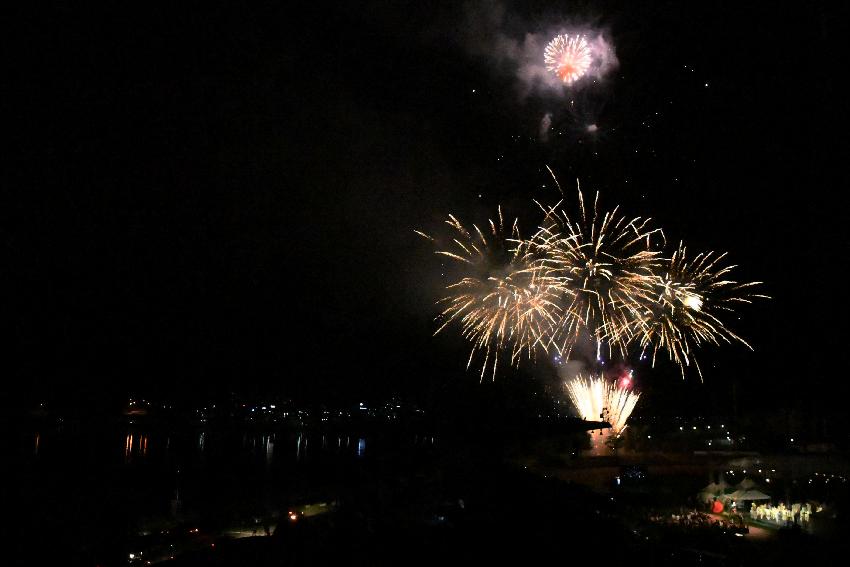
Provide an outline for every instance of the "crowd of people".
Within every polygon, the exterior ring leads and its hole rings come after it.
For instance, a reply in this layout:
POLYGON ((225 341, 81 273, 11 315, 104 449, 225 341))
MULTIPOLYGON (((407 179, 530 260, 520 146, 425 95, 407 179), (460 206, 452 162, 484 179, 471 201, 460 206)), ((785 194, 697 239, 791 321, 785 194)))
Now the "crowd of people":
POLYGON ((750 517, 759 520, 764 520, 786 525, 795 524, 805 524, 809 522, 812 514, 812 509, 809 503, 802 504, 798 503, 794 503, 790 507, 786 507, 785 503, 781 503, 777 506, 773 506, 769 504, 756 505, 753 501, 750 510, 750 517))
POLYGON ((733 533, 738 532, 745 533, 748 531, 740 514, 735 514, 726 518, 713 519, 709 514, 696 510, 683 511, 679 514, 669 514, 665 515, 657 514, 650 514, 648 519, 653 523, 658 524, 663 524, 676 527, 688 531, 694 530, 709 529, 717 530, 726 533, 733 533))
POLYGON ((671 523, 686 527, 706 527, 711 524, 709 515, 694 510, 692 511, 688 511, 681 514, 670 514, 670 523, 671 523))

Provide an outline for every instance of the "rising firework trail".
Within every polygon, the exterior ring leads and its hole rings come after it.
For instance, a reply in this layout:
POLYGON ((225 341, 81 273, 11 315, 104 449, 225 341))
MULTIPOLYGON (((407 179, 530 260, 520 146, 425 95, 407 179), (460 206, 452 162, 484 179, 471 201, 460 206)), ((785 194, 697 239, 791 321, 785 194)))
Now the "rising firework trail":
POLYGON ((580 35, 561 34, 552 39, 544 51, 544 62, 548 70, 556 74, 564 84, 570 85, 586 74, 592 63, 592 56, 591 49, 585 37, 580 35))

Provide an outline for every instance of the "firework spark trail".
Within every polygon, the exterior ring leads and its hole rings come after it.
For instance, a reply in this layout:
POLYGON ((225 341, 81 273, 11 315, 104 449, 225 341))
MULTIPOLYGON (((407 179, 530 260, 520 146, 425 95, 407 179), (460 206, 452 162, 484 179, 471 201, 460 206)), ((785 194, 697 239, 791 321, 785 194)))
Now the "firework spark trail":
POLYGON ((570 85, 586 74, 592 62, 591 49, 584 35, 577 35, 561 34, 552 39, 544 51, 544 62, 548 70, 555 73, 565 84, 570 85))
POLYGON ((653 366, 660 351, 665 351, 683 374, 693 361, 702 379, 702 372, 692 352, 701 345, 739 342, 753 348, 720 320, 738 305, 764 296, 750 290, 761 282, 739 283, 726 278, 734 266, 719 267, 726 254, 702 253, 689 260, 682 243, 669 259, 661 254, 666 243, 662 229, 653 227, 650 218, 638 217, 628 220, 618 209, 600 213, 597 192, 592 207, 586 207, 583 194, 578 187, 578 215, 571 216, 561 209, 561 201, 550 207, 537 203, 545 217, 529 240, 521 238, 516 219, 507 232, 501 210, 484 231, 474 224, 470 230, 451 214, 447 222, 453 233, 445 246, 426 233, 415 231, 439 247, 436 253, 455 261, 464 273, 447 286, 436 334, 457 320, 463 337, 472 345, 467 368, 479 352, 484 356, 481 378, 491 364, 494 379, 500 357, 507 357, 511 364, 518 364, 522 357, 534 360, 536 350, 555 351, 567 360, 580 337, 589 337, 596 341, 598 361, 604 345, 611 356, 616 349, 624 358, 635 345, 642 355, 651 350, 653 366))
POLYGON ((570 298, 563 311, 563 318, 552 341, 567 357, 583 330, 596 338, 597 342, 616 346, 624 353, 634 317, 639 311, 640 304, 650 296, 653 271, 660 263, 660 251, 651 250, 654 239, 663 240, 663 231, 651 227, 651 219, 638 217, 630 220, 619 214, 619 207, 600 215, 598 208, 598 192, 593 204, 592 216, 588 215, 581 190, 579 190, 580 217, 573 220, 564 210, 558 210, 560 203, 548 208, 542 207, 546 217, 538 231, 530 240, 529 247, 537 252, 540 258, 539 262, 560 284, 564 297, 570 298))
MULTIPOLYGON (((499 359, 499 352, 506 351, 512 364, 517 363, 523 354, 534 359, 536 347, 548 349, 552 330, 561 319, 561 291, 557 281, 549 275, 549 270, 533 261, 527 245, 520 237, 516 219, 506 236, 502 213, 499 207, 498 223, 490 219, 487 233, 472 225, 473 230, 468 229, 451 214, 447 222, 454 230, 451 247, 435 252, 462 264, 466 275, 446 287, 448 295, 439 302, 446 304, 438 318, 442 323, 434 334, 438 333, 455 320, 460 322, 462 334, 472 345, 468 364, 469 368, 477 351, 483 353, 484 361, 481 370, 481 379, 491 363, 494 378, 499 359)), ((416 231, 421 235, 432 240, 429 235, 416 231)))
POLYGON ((571 400, 581 418, 588 421, 605 420, 611 425, 611 432, 617 436, 625 430, 627 421, 639 400, 640 394, 606 381, 602 377, 586 378, 579 376, 568 382, 566 386, 571 400))
POLYGON ((633 339, 644 352, 651 349, 653 366, 659 350, 663 349, 680 368, 684 379, 685 368, 693 361, 701 378, 702 372, 692 350, 706 342, 717 345, 722 341, 727 343, 740 342, 752 350, 752 346, 726 326, 719 317, 732 311, 735 304, 752 302, 753 298, 768 298, 768 296, 752 292, 751 288, 762 282, 740 283, 726 278, 734 266, 718 266, 727 254, 701 253, 688 260, 686 247, 681 242, 670 259, 665 261, 656 274, 652 276, 653 300, 645 303, 631 324, 633 339))
POLYGON ((627 421, 634 409, 641 395, 621 386, 619 388, 609 383, 608 388, 608 407, 607 420, 612 426, 612 432, 617 436, 627 428, 627 421))
POLYGON ((601 418, 602 412, 605 407, 604 382, 600 379, 587 379, 579 375, 566 385, 571 400, 581 419, 589 421, 594 421, 601 418))

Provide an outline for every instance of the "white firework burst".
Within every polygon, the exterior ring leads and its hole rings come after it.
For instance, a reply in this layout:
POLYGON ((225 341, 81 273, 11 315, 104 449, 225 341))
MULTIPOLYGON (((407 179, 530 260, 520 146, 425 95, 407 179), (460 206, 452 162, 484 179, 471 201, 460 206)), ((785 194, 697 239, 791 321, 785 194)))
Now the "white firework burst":
POLYGON ((562 34, 555 37, 546 47, 544 53, 544 61, 548 70, 555 73, 565 84, 570 85, 585 75, 591 65, 592 59, 591 48, 584 35, 576 35, 562 34))

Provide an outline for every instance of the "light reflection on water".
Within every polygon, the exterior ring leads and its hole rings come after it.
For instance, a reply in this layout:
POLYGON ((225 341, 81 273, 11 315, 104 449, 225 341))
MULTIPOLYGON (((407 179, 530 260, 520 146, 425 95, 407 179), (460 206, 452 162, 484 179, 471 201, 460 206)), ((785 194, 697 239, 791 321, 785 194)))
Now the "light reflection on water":
POLYGON ((125 438, 124 445, 124 458, 125 462, 130 462, 135 457, 146 457, 148 453, 148 434, 137 434, 133 432, 128 432, 125 438))
POLYGON ((295 487, 325 482, 352 467, 368 466, 369 462, 398 450, 410 450, 427 458, 434 440, 431 436, 388 437, 314 432, 275 432, 222 433, 215 430, 174 430, 167 432, 135 427, 82 435, 67 435, 43 430, 30 433, 21 449, 29 453, 31 465, 63 478, 79 469, 81 459, 88 465, 82 469, 103 473, 103 483, 113 483, 116 491, 124 490, 121 479, 134 479, 127 486, 134 487, 127 498, 135 498, 136 508, 154 513, 173 500, 180 506, 182 497, 191 503, 204 502, 207 494, 225 494, 227 498, 240 499, 243 484, 256 484, 264 495, 283 493, 295 487), (120 465, 127 477, 116 477, 110 464, 120 465))
POLYGON ((60 495, 69 493, 68 487, 87 486, 86 490, 99 491, 103 487, 132 503, 129 515, 158 514, 173 504, 199 507, 212 495, 228 501, 250 501, 252 506, 266 498, 288 498, 289 494, 319 486, 333 486, 337 479, 351 471, 372 470, 370 464, 387 456, 392 458, 395 451, 407 451, 430 459, 432 438, 423 436, 351 434, 316 431, 239 432, 186 428, 166 431, 135 426, 66 433, 52 429, 29 430, 20 437, 17 449, 22 465, 36 472, 31 478, 50 479, 49 485, 60 495))
MULTIPOLYGON (((147 432, 136 427, 125 431, 121 439, 123 444, 122 458, 125 464, 141 463, 151 459, 185 460, 204 456, 212 446, 213 451, 220 455, 238 456, 238 454, 253 455, 268 466, 279 460, 299 462, 321 456, 336 458, 348 456, 362 458, 367 455, 367 446, 372 444, 371 438, 367 436, 331 435, 318 433, 244 433, 239 441, 215 435, 210 436, 207 431, 197 431, 187 436, 178 432, 165 433, 147 432)), ((62 452, 79 444, 81 439, 45 437, 40 430, 31 433, 29 449, 31 455, 40 459, 44 456, 49 458, 57 451, 62 452)), ((412 435, 407 442, 412 447, 427 448, 436 444, 437 438, 433 436, 412 435)), ((102 450, 94 454, 107 455, 102 450)))
MULTIPOLYGON (((17 489, 33 499, 34 518, 46 510, 61 509, 81 520, 68 527, 70 541, 88 543, 88 533, 98 541, 112 541, 114 535, 138 528, 200 518, 218 526, 222 518, 239 518, 255 511, 275 510, 309 494, 334 497, 345 493, 350 479, 370 478, 372 474, 383 474, 383 458, 395 458, 393 451, 410 451, 401 454, 405 464, 411 455, 431 459, 430 438, 396 431, 347 435, 338 431, 242 431, 230 429, 151 426, 125 424, 65 431, 52 427, 28 427, 14 434, 13 465, 22 467, 17 489)), ((43 528, 41 520, 18 522, 30 531, 43 528)), ((48 529, 66 522, 62 514, 48 521, 48 529)))
POLYGON ((270 435, 265 437, 266 465, 270 465, 272 461, 274 453, 274 440, 272 435, 270 435))

